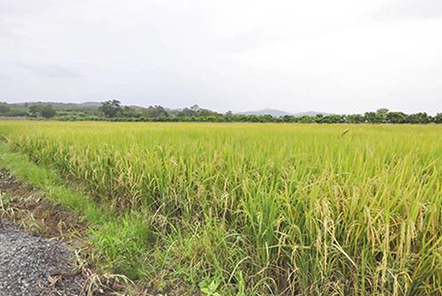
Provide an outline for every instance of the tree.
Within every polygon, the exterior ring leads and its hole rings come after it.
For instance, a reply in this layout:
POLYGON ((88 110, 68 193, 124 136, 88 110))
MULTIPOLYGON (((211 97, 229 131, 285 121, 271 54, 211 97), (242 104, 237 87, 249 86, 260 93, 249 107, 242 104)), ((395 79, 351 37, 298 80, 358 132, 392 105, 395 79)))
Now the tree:
POLYGON ((138 116, 137 112, 135 108, 132 108, 128 106, 125 106, 121 111, 121 113, 122 117, 133 118, 138 117, 138 116))
POLYGON ((376 113, 374 112, 367 112, 364 114, 365 120, 366 122, 371 123, 378 123, 380 122, 378 117, 376 113))
POLYGON ((116 117, 121 114, 122 109, 121 106, 121 102, 117 100, 113 99, 115 100, 110 100, 103 102, 102 101, 102 105, 99 109, 105 116, 106 117, 111 118, 116 117))
POLYGON ((153 106, 150 106, 143 112, 144 116, 149 117, 155 118, 160 117, 169 117, 169 114, 166 109, 161 106, 157 105, 153 106))
POLYGON ((295 117, 291 115, 285 115, 281 117, 281 121, 284 122, 288 123, 293 122, 297 121, 296 120, 296 117, 295 117))
POLYGON ((34 117, 38 117, 39 116, 43 117, 47 119, 54 117, 56 115, 56 111, 53 107, 52 105, 31 105, 29 109, 29 114, 34 117))
POLYGON ((200 109, 198 110, 199 116, 221 116, 223 115, 216 112, 212 111, 208 109, 200 109))
POLYGON ((306 115, 302 115, 304 116, 299 117, 299 122, 302 123, 311 123, 315 122, 315 117, 310 116, 306 115))
POLYGON ((441 124, 442 122, 442 113, 440 113, 436 114, 436 115, 433 120, 434 120, 435 123, 441 124))
POLYGON ((199 116, 199 113, 197 109, 196 111, 193 105, 191 108, 185 108, 179 112, 178 112, 177 116, 182 117, 192 117, 199 116))
POLYGON ((43 105, 42 107, 41 105, 39 112, 41 116, 47 119, 54 117, 56 115, 56 111, 53 107, 52 105, 43 105))
POLYGON ((387 117, 389 110, 385 108, 381 108, 374 112, 367 112, 364 114, 365 120, 366 122, 371 123, 386 123, 387 121, 387 117))
POLYGON ((430 122, 430 118, 427 113, 423 112, 418 113, 412 114, 408 116, 409 120, 410 123, 419 124, 426 124, 430 122))
POLYGON ((202 116, 208 116, 212 115, 212 111, 206 109, 203 109, 199 110, 199 115, 202 116))
POLYGON ((5 114, 7 113, 11 110, 10 105, 9 107, 7 103, 0 103, 0 114, 5 114))
POLYGON ((387 117, 389 110, 386 108, 381 108, 377 110, 376 113, 377 118, 378 122, 386 123, 385 122, 387 121, 387 117))
POLYGON ((30 105, 29 111, 30 115, 34 117, 37 117, 40 113, 40 106, 36 105, 32 105, 31 107, 30 105))
POLYGON ((401 112, 389 112, 387 115, 387 121, 390 123, 398 124, 403 123, 407 123, 408 119, 408 117, 405 113, 401 112))
POLYGON ((195 104, 189 108, 192 110, 198 112, 200 109, 200 107, 196 104, 195 104))
POLYGON ((357 114, 353 114, 351 115, 347 115, 346 118, 347 116, 347 121, 351 123, 363 123, 364 121, 365 120, 363 115, 357 114))

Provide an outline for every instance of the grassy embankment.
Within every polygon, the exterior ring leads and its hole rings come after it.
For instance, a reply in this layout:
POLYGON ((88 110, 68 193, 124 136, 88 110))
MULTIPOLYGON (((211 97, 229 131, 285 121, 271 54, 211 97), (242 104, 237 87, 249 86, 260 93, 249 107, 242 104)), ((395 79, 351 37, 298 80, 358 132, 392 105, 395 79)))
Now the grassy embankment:
POLYGON ((7 141, 1 153, 20 152, 39 165, 38 171, 27 170, 16 164, 28 160, 20 155, 15 159, 0 158, 0 165, 8 163, 34 184, 40 184, 51 193, 51 187, 42 181, 48 178, 61 184, 60 176, 80 186, 92 201, 64 186, 65 192, 49 194, 56 200, 78 210, 97 226, 89 230, 95 258, 109 268, 146 281, 158 288, 167 283, 171 284, 183 281, 188 285, 196 287, 201 282, 220 284, 215 290, 224 295, 263 295, 287 293, 313 295, 348 294, 424 295, 442 293, 442 237, 441 233, 442 169, 442 126, 340 126, 253 124, 167 124, 23 122, 1 122, 0 131, 7 141), (345 129, 351 129, 346 135, 340 136, 345 129))

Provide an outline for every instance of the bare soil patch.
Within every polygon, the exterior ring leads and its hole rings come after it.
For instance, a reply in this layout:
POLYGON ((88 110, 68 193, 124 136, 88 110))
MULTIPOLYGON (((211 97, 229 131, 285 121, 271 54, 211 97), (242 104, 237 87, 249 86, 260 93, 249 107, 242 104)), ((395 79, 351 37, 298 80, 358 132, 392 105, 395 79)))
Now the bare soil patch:
POLYGON ((74 231, 78 233, 84 232, 87 226, 85 222, 79 220, 77 216, 63 208, 61 205, 54 204, 43 198, 43 193, 27 184, 23 183, 12 175, 6 169, 0 169, 0 193, 3 197, 3 204, 0 202, 0 210, 6 211, 5 215, 15 224, 26 226, 27 230, 40 234, 46 237, 56 237, 60 239, 67 233, 74 231))
POLYGON ((67 210, 60 205, 55 204, 44 198, 43 192, 15 178, 8 170, 0 169, 0 296, 11 296, 70 295, 108 295, 125 289, 124 278, 117 275, 97 274, 94 268, 83 259, 71 251, 80 247, 87 228, 87 223, 81 221, 75 213, 67 210))
POLYGON ((74 255, 68 248, 66 244, 60 241, 64 234, 73 229, 85 229, 84 223, 80 223, 74 215, 42 198, 42 193, 33 187, 21 182, 4 169, 0 169, 0 216, 1 220, 0 229, 0 296, 17 295, 35 296, 40 295, 83 295, 83 289, 86 279, 80 271, 75 271, 74 260, 74 255))

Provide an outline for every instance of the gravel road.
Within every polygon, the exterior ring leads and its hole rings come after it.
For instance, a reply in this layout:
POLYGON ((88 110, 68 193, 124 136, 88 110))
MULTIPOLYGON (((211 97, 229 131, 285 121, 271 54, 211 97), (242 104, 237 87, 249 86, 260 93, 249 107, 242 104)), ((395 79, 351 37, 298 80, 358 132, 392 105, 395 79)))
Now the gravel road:
POLYGON ((80 276, 60 276, 59 273, 69 274, 73 275, 73 267, 71 261, 73 254, 65 248, 63 244, 55 240, 50 240, 23 232, 16 227, 3 220, 4 228, 0 230, 0 296, 18 296, 65 295, 69 296, 80 295, 83 278, 80 276))

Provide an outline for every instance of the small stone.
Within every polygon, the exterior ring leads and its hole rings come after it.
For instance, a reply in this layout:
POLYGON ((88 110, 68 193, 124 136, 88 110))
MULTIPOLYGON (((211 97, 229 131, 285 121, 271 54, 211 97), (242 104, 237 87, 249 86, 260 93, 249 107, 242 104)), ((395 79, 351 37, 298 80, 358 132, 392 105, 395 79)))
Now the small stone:
MULTIPOLYGON (((21 296, 39 296, 48 295, 48 289, 50 285, 47 277, 56 272, 63 272, 67 273, 71 272, 73 268, 69 263, 72 255, 61 242, 53 240, 49 241, 43 238, 22 232, 4 220, 4 227, 0 234, 0 296, 7 296, 12 295, 21 296)), ((57 282, 54 288, 58 289, 56 295, 76 295, 80 294, 83 279, 80 277, 64 279, 61 283, 57 282)))

